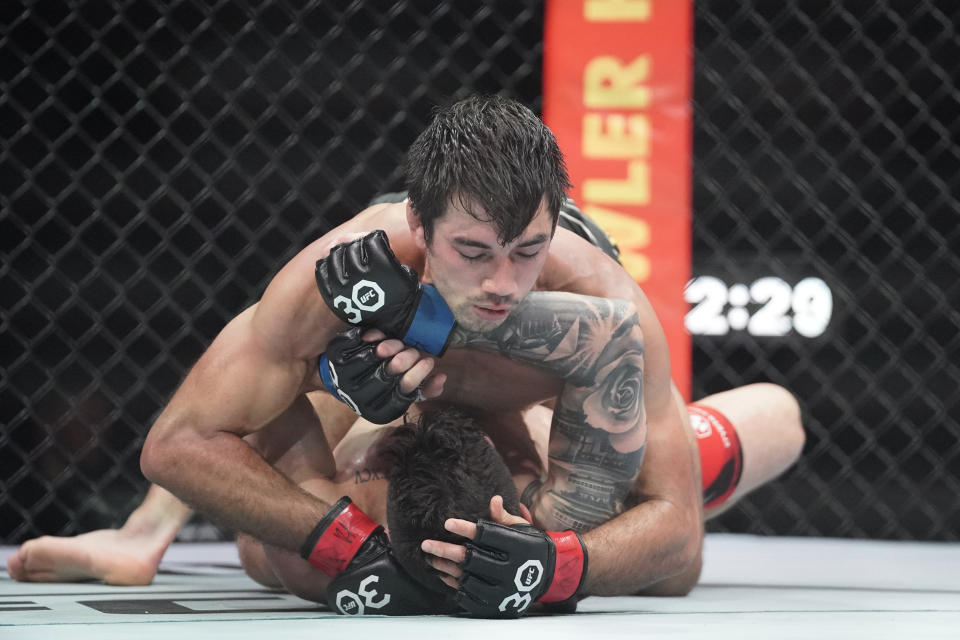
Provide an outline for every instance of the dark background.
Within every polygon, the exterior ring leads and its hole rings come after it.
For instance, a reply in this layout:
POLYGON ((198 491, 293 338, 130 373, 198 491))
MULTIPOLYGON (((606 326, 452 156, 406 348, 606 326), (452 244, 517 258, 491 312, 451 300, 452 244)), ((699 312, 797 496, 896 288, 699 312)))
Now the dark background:
MULTIPOLYGON (((508 0, 478 3, 311 1, 52 1, 0 3, 0 449, 0 542, 12 544, 43 533, 66 534, 120 524, 146 491, 137 456, 148 427, 186 371, 228 319, 258 298, 273 272, 302 247, 357 211, 377 192, 399 188, 403 154, 435 106, 477 92, 499 92, 541 109, 543 3, 508 0)), ((834 310, 829 329, 819 338, 759 338, 744 332, 694 338, 694 396, 764 379, 788 386, 801 400, 809 439, 799 466, 710 526, 715 530, 776 534, 956 540, 960 534, 960 410, 957 399, 960 314, 958 239, 960 8, 931 1, 773 3, 695 1, 694 135, 694 273, 746 284, 761 276, 819 276, 833 290, 834 310)))

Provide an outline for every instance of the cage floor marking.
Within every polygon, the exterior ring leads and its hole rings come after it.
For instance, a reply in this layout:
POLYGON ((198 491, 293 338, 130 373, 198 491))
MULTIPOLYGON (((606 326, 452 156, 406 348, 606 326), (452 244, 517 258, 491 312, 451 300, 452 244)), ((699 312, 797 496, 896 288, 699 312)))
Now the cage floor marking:
MULTIPOLYGON (((191 639, 220 634, 235 639, 281 637, 287 639, 337 638, 337 634, 422 640, 443 635, 461 640, 513 637, 554 639, 603 637, 692 639, 851 638, 960 638, 960 544, 888 542, 803 538, 771 538, 713 533, 706 538, 702 583, 684 598, 590 597, 580 603, 577 614, 526 617, 518 620, 490 621, 438 616, 399 618, 374 617, 354 618, 335 615, 324 606, 261 587, 243 575, 233 544, 175 544, 167 553, 155 582, 147 587, 111 587, 98 582, 63 584, 19 583, 0 572, 0 638, 7 640, 57 637, 84 638, 191 639)), ((0 547, 0 564, 4 565, 14 547, 0 547)))

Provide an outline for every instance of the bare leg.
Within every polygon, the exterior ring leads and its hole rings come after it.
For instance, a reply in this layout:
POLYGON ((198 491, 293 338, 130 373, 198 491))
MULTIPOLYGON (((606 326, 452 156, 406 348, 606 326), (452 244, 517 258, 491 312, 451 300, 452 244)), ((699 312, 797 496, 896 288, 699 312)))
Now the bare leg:
POLYGON ((72 537, 43 536, 23 543, 17 552, 8 559, 7 569, 12 578, 20 581, 43 582, 68 582, 91 579, 98 579, 114 585, 146 585, 151 583, 164 553, 180 528, 191 514, 190 508, 164 489, 153 484, 143 502, 129 517, 121 529, 98 530, 72 537))
POLYGON ((717 409, 731 421, 739 437, 743 453, 743 470, 739 485, 729 499, 719 506, 705 511, 706 519, 714 517, 727 510, 744 496, 758 487, 774 479, 795 463, 799 457, 805 441, 799 406, 793 395, 785 389, 777 385, 759 382, 712 395, 696 402, 717 409))
MULTIPOLYGON (((696 402, 718 410, 730 420, 738 434, 743 452, 744 465, 740 481, 734 493, 722 505, 704 510, 705 519, 715 517, 728 509, 749 492, 777 477, 798 459, 805 440, 798 403, 791 393, 775 384, 759 383, 737 388, 709 396, 696 402)), ((697 584, 702 567, 702 556, 698 555, 694 563, 678 575, 647 587, 638 595, 657 596, 684 596, 697 584)), ((689 429, 689 418, 684 405, 676 394, 684 421, 689 429)), ((692 451, 698 452, 698 447, 690 429, 688 440, 692 451)))
POLYGON ((259 541, 245 534, 239 534, 237 538, 238 551, 242 566, 248 576, 258 583, 269 588, 282 588, 282 584, 266 557, 263 546, 259 541))
MULTIPOLYGON (((146 585, 152 582, 163 555, 179 529, 191 515, 189 507, 167 491, 154 485, 149 490, 142 504, 131 514, 122 528, 93 531, 72 537, 43 536, 26 542, 8 559, 7 570, 14 579, 21 581, 46 582, 67 582, 95 579, 116 585, 146 585)), ((314 412, 322 411, 331 436, 338 441, 357 417, 352 412, 327 394, 311 394, 280 417, 294 418, 285 422, 279 419, 275 422, 288 425, 285 430, 276 426, 257 443, 265 457, 280 464, 287 473, 310 476, 317 465, 326 473, 332 460, 325 442, 319 444, 324 435, 314 412)), ((268 586, 279 586, 279 582, 271 573, 259 544, 248 538, 248 544, 240 546, 241 557, 252 578, 268 586)))

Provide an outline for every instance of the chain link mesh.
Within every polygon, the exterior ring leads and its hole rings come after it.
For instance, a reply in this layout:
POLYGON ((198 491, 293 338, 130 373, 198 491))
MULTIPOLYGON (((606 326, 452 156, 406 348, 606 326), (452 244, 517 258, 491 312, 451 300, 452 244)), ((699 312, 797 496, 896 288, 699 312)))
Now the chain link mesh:
MULTIPOLYGON (((353 215, 375 193, 400 187, 402 156, 435 105, 476 92, 501 92, 540 110, 543 2, 438 3, 412 0, 381 4, 342 0, 157 1, 152 0, 0 2, 0 219, 2 322, 0 326, 0 540, 11 544, 42 533, 65 534, 120 524, 146 490, 137 459, 146 431, 187 370, 228 319, 257 298, 276 269, 311 240, 353 215)), ((792 388, 803 402, 809 442, 799 468, 738 506, 715 527, 731 531, 956 540, 960 468, 958 385, 958 296, 957 213, 958 11, 931 2, 841 3, 732 3, 696 2, 694 270, 742 283, 755 276, 751 264, 788 278, 803 264, 830 282, 836 305, 829 333, 815 340, 695 337, 695 396, 764 378, 792 388)))
POLYGON ((146 488, 137 463, 145 432, 190 366, 229 318, 257 299, 274 272, 303 246, 359 210, 376 193, 401 187, 404 150, 427 123, 432 106, 476 92, 502 92, 539 109, 543 7, 535 3, 471 3, 397 2, 376 10, 370 3, 337 1, 147 1, 94 2, 3 3, 0 7, 0 105, 2 224, 3 368, 0 449, 0 539, 13 542, 42 533, 70 533, 122 522, 146 488))
POLYGON ((698 337, 695 341, 695 396, 765 379, 788 386, 801 398, 808 438, 802 461, 786 479, 758 492, 722 520, 722 526, 739 531, 911 539, 956 539, 960 533, 960 408, 955 391, 960 380, 960 312, 960 259, 957 255, 960 182, 959 134, 960 8, 947 2, 698 2, 696 4, 694 273, 718 274, 730 283, 748 282, 761 272, 788 280, 800 274, 821 276, 834 292, 830 329, 820 338, 698 337))

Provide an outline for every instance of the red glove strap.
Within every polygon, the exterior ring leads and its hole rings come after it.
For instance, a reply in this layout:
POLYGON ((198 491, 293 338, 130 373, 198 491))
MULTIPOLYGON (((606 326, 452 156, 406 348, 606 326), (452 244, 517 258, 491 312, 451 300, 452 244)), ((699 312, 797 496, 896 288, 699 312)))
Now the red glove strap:
POLYGON ((355 504, 349 504, 326 528, 307 558, 312 565, 332 577, 342 572, 349 564, 365 540, 379 525, 362 512, 355 504))
POLYGON ((586 561, 585 550, 579 537, 574 531, 569 530, 561 532, 545 532, 554 542, 556 548, 554 576, 549 588, 539 601, 544 602, 557 602, 566 600, 574 595, 579 587, 584 573, 586 561))

